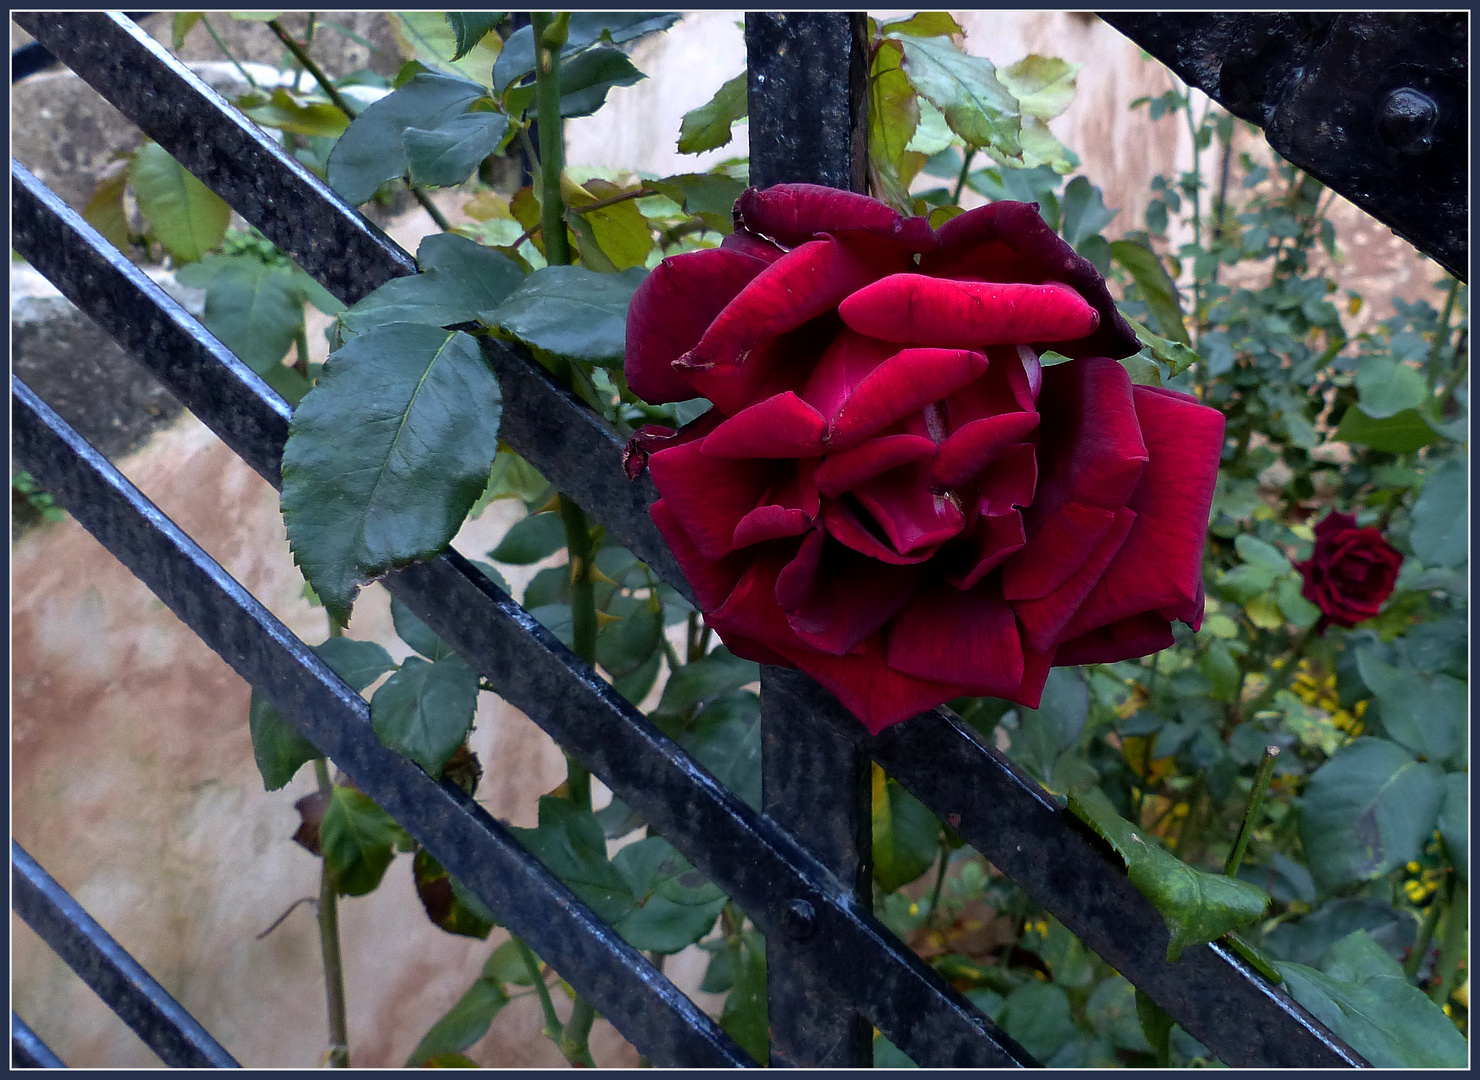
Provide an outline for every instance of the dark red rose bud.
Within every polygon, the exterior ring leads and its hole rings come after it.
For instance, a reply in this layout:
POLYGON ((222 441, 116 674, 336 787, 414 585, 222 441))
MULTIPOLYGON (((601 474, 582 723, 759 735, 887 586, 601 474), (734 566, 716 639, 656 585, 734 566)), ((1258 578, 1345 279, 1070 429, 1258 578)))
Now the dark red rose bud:
POLYGON ((667 258, 639 287, 629 311, 626 364, 629 387, 653 404, 705 396, 715 407, 678 433, 645 429, 634 440, 662 497, 651 510, 714 628, 734 653, 760 662, 800 667, 828 688, 874 732, 960 695, 991 695, 1037 708, 1050 666, 1117 661, 1168 647, 1173 619, 1198 626, 1203 612, 1201 556, 1225 428, 1222 415, 1185 394, 1132 384, 1119 360, 1140 348, 1096 269, 1054 234, 1030 204, 1001 202, 956 216, 938 231, 864 196, 808 185, 785 185, 741 196, 734 233, 721 247, 667 258), (1039 354, 1049 348, 1074 360, 1043 369, 1039 354))
POLYGON ((1377 615, 1394 588, 1404 557, 1374 527, 1357 528, 1355 516, 1332 510, 1314 527, 1315 541, 1311 559, 1294 564, 1304 577, 1302 592, 1305 598, 1319 607, 1322 613, 1321 628, 1331 623, 1349 628, 1377 615))

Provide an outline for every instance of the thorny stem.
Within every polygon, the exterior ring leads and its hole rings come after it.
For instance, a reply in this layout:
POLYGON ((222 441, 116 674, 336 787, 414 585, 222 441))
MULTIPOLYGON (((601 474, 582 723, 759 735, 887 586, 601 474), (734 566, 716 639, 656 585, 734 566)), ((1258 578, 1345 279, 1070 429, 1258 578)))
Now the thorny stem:
POLYGON ((934 925, 950 856, 950 849, 943 830, 940 841, 940 862, 929 899, 929 905, 927 915, 927 923, 934 925))
POLYGON ((572 207, 570 212, 582 215, 630 200, 649 197, 660 193, 644 188, 639 188, 633 191, 626 192, 577 207, 572 207))
POLYGON ((564 167, 563 124, 559 114, 560 88, 560 48, 566 37, 566 21, 545 12, 531 12, 531 22, 536 48, 536 97, 541 163, 539 173, 541 216, 548 265, 568 265, 571 259, 563 218, 563 199, 560 188, 560 178, 564 167))
POLYGON ((260 92, 260 88, 247 70, 233 54, 211 24, 208 17, 202 14, 201 21, 216 44, 223 54, 235 67, 252 89, 260 92))
POLYGON ((1449 323, 1457 298, 1459 287, 1459 279, 1451 278, 1448 288, 1445 303, 1433 344, 1428 357, 1427 365, 1431 379, 1439 362, 1442 351, 1449 340, 1449 323))
MULTIPOLYGON (((331 878, 327 858, 322 860, 318 915, 326 989, 329 1041, 327 1060, 330 1067, 349 1068, 349 1056, 344 981, 337 915, 337 890, 331 878)), ((319 757, 313 760, 319 791, 326 796, 332 794, 332 785, 326 759, 319 757)))
POLYGON ((300 322, 295 337, 296 355, 295 362, 293 366, 295 370, 306 378, 309 374, 309 349, 306 330, 306 324, 300 322))
POLYGON ((317 905, 319 898, 315 896, 301 897, 292 903, 276 920, 263 931, 256 935, 256 940, 263 940, 279 927, 297 908, 305 904, 317 905))
POLYGON ((1275 762, 1281 749, 1273 744, 1265 747, 1254 780, 1249 804, 1244 815, 1236 843, 1225 864, 1223 872, 1224 876, 1233 876, 1237 873, 1257 825, 1266 793, 1273 775, 1275 762))
POLYGON ((565 1026, 564 1033, 559 1042, 560 1051, 572 1065, 594 1068, 595 1064, 588 1047, 589 1037, 596 1015, 595 1010, 584 997, 578 995, 574 1001, 571 1017, 565 1026))

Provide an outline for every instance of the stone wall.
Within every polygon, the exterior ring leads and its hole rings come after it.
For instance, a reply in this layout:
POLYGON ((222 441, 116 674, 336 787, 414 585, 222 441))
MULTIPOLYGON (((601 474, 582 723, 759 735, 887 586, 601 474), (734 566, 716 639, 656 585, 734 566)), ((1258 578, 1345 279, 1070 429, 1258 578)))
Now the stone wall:
MULTIPOLYGON (((289 839, 297 824, 293 801, 313 786, 307 770, 287 790, 265 794, 253 762, 246 721, 250 688, 70 519, 31 530, 12 548, 12 827, 14 836, 244 1064, 269 1067, 313 1067, 325 1047, 323 991, 315 921, 304 905, 264 940, 256 936, 295 900, 316 894, 318 862, 289 839)), ((1150 175, 1185 168, 1190 154, 1182 128, 1127 111, 1130 99, 1165 88, 1167 75, 1120 35, 1091 16, 1050 12, 962 12, 970 49, 1007 64, 1034 50, 1082 62, 1077 102, 1053 127, 1121 213, 1111 233, 1142 224, 1150 175)), ((187 413, 131 451, 128 442, 111 448, 121 469, 297 634, 311 643, 326 637, 325 615, 306 601, 286 544, 275 493, 187 413)), ((352 1051, 356 1065, 396 1066, 473 980, 493 944, 445 935, 422 915, 402 856, 374 895, 341 903, 352 1051)), ((744 127, 733 145, 696 161, 674 150, 680 117, 744 67, 739 11, 693 13, 665 36, 637 45, 633 58, 651 79, 612 93, 607 110, 569 125, 570 162, 665 173, 744 151, 744 127)), ((154 1056, 13 916, 12 993, 18 1013, 72 1066, 151 1066, 154 1056)), ((76 207, 86 201, 95 170, 138 137, 103 104, 56 75, 18 86, 11 120, 17 155, 46 163, 47 179, 76 207), (27 134, 28 114, 15 103, 32 93, 40 129, 27 134), (42 160, 60 131, 74 148, 42 160)), ((473 743, 488 772, 478 795, 496 817, 533 825, 537 797, 564 777, 560 752, 522 714, 484 694, 473 743)), ((1334 212, 1349 256, 1341 274, 1372 297, 1424 293, 1434 272, 1385 229, 1346 205, 1334 212)), ((512 1004, 471 1054, 477 1061, 504 1066, 557 1066, 533 998, 512 1004)), ((96 349, 79 329, 81 360, 50 337, 25 363, 73 371, 94 400, 130 395, 87 366, 96 349)), ((408 651, 392 634, 385 591, 372 586, 357 605, 351 634, 383 642, 398 659, 408 651)), ((481 558, 513 520, 509 506, 497 505, 464 529, 455 546, 481 558)), ((260 25, 216 20, 243 58, 276 64, 279 51, 260 25)), ((592 1048, 603 1065, 635 1065, 636 1053, 602 1022, 592 1048)), ((705 958, 693 950, 668 964, 677 982, 715 1010, 719 999, 696 993, 705 958)), ((432 225, 415 209, 389 223, 390 234, 411 251, 432 225)), ((389 41, 380 16, 334 13, 374 43, 389 41)), ((199 25, 187 39, 187 58, 221 62, 220 52, 199 25)), ((395 64, 368 50, 341 63, 393 72, 395 64)), ((436 197, 455 221, 463 198, 453 191, 436 197)), ((129 409, 165 407, 152 392, 129 400, 129 409)), ((167 43, 169 18, 155 16, 148 28, 167 43)), ((535 568, 511 575, 517 592, 535 568)))

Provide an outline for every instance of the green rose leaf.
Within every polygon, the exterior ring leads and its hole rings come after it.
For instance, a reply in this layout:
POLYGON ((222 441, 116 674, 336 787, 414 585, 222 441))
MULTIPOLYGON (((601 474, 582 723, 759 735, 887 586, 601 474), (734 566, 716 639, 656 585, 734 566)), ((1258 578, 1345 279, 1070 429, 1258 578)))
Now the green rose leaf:
POLYGON ((741 690, 726 694, 710 701, 699 713, 690 728, 679 735, 677 742, 718 780, 750 805, 759 809, 761 796, 761 751, 759 698, 753 692, 741 690))
POLYGON ((616 925, 636 908, 638 900, 626 878, 607 858, 605 837, 602 828, 590 811, 561 798, 546 795, 539 800, 539 823, 537 828, 511 828, 510 832, 535 855, 603 920, 616 925))
POLYGON ((879 28, 881 33, 922 37, 930 37, 964 35, 966 31, 946 12, 922 12, 905 19, 885 23, 879 28))
POLYGON ((425 237, 417 251, 422 273, 391 279, 340 316, 341 327, 350 334, 363 333, 379 325, 396 322, 441 326, 477 321, 479 311, 502 303, 526 278, 519 266, 501 253, 457 234, 445 233, 425 237))
POLYGON ((1353 881, 1372 880, 1418 857, 1433 831, 1447 789, 1443 771, 1435 764, 1417 762, 1407 750, 1393 742, 1375 738, 1360 738, 1339 750, 1311 776, 1300 805, 1300 833, 1313 877, 1327 892, 1353 881))
POLYGON ((338 138, 346 129, 350 121, 338 107, 328 102, 306 99, 283 86, 273 90, 267 103, 243 110, 249 117, 259 124, 307 137, 338 138))
POLYGON ((1019 158, 1023 149, 1019 142, 1020 122, 1018 101, 998 77, 997 70, 989 60, 961 52, 949 39, 902 36, 897 39, 903 51, 903 70, 916 90, 940 110, 950 127, 970 145, 987 148, 1006 158, 1019 158))
POLYGON ((333 637, 314 647, 314 651, 338 675, 356 691, 362 691, 383 674, 395 669, 396 665, 387 651, 376 642, 358 640, 342 637, 333 637))
POLYGON ((486 1034, 492 1022, 509 1000, 502 986, 496 981, 480 977, 447 1013, 433 1025, 407 1060, 406 1067, 410 1068, 429 1064, 435 1059, 467 1050, 486 1034))
POLYGON ((648 272, 638 266, 616 274, 600 273, 578 266, 551 266, 535 271, 499 305, 481 311, 479 317, 484 323, 542 352, 610 367, 620 367, 624 356, 627 310, 633 294, 648 272))
POLYGON ((731 966, 732 985, 722 1008, 720 1020, 721 1028, 757 1061, 768 1060, 769 1033, 767 1001, 766 964, 764 940, 759 934, 749 934, 744 937, 739 953, 738 963, 731 966))
POLYGON ((390 816, 367 796, 353 788, 335 785, 320 824, 320 843, 327 870, 339 895, 359 896, 368 894, 378 886, 398 847, 409 847, 409 838, 390 816))
POLYGON ((564 547, 566 541, 564 528, 560 513, 548 512, 530 516, 515 523, 496 547, 488 553, 490 560, 511 565, 528 565, 550 556, 564 547))
MULTIPOLYGON (((619 45, 649 33, 669 28, 680 19, 679 13, 579 11, 572 12, 568 25, 567 40, 561 51, 562 58, 570 57, 600 41, 615 45, 619 45)), ((502 96, 511 85, 534 73, 535 53, 532 27, 525 26, 513 33, 505 43, 493 69, 493 84, 495 93, 502 96)))
POLYGON ((347 623, 359 587, 397 566, 432 557, 446 548, 486 485, 495 454, 503 399, 496 379, 470 335, 419 325, 393 322, 358 336, 334 354, 317 385, 294 412, 283 458, 282 510, 295 559, 324 605, 341 623, 347 623))
POLYGON ((729 144, 732 136, 732 125, 746 117, 748 113, 747 75, 743 72, 722 85, 709 102, 685 114, 682 119, 677 148, 680 153, 696 154, 729 144))
POLYGON ((599 627, 596 640, 596 659, 615 679, 630 674, 649 662, 650 658, 660 651, 662 623, 658 612, 649 610, 646 599, 635 597, 615 597, 608 606, 607 613, 618 618, 599 627))
POLYGON ((1209 942, 1260 917, 1270 902, 1267 892, 1247 882, 1191 867, 1141 835, 1142 831, 1118 815, 1108 798, 1098 788, 1069 794, 1069 809, 1111 844, 1125 862, 1131 881, 1163 915, 1171 935, 1167 953, 1167 961, 1175 961, 1185 947, 1209 942))
POLYGON ((251 694, 249 709, 249 726, 255 760, 267 791, 279 790, 291 781, 303 764, 322 756, 312 742, 286 721, 255 687, 251 694))
POLYGON ((181 268, 176 277, 184 284, 207 289, 202 323, 219 340, 260 376, 281 364, 304 321, 303 307, 306 297, 297 276, 288 266, 270 266, 254 256, 210 254, 199 262, 181 268))
POLYGON ((1074 99, 1076 74, 1081 66, 1060 59, 1031 54, 1009 67, 999 70, 998 79, 1018 100, 1021 114, 1047 121, 1061 115, 1074 99))
MULTIPOLYGON (((255 759, 267 791, 283 788, 304 764, 322 755, 310 741, 284 719, 259 691, 253 688, 249 709, 249 725, 255 759)), ((361 691, 378 677, 396 666, 385 649, 376 643, 340 637, 330 639, 313 647, 321 659, 356 691, 361 691)))
POLYGON ((706 880, 665 839, 650 836, 623 847, 612 859, 612 864, 625 878, 638 906, 614 926, 632 946, 641 950, 668 954, 677 953, 707 935, 728 899, 719 888, 706 880))
POLYGON ((587 116, 597 111, 605 102, 609 90, 615 86, 630 86, 647 77, 644 73, 637 69, 622 50, 608 47, 597 47, 578 54, 562 64, 560 74, 560 116, 567 118, 587 116))
POLYGON ((1066 242, 1077 248, 1085 241, 1099 234, 1118 214, 1119 210, 1110 210, 1105 206, 1101 190, 1093 185, 1084 176, 1076 176, 1066 185, 1061 202, 1062 214, 1062 235, 1066 242))
POLYGON ((1011 736, 1011 756, 1031 771, 1047 786, 1054 790, 1066 790, 1065 777, 1055 777, 1055 767, 1064 753, 1074 747, 1087 720, 1089 711, 1089 695, 1088 686, 1079 670, 1072 668, 1057 668, 1050 671, 1039 709, 1018 708, 1019 728, 1011 736))
POLYGON ((496 150, 508 127, 508 119, 501 114, 488 112, 471 112, 451 118, 435 129, 408 127, 404 132, 405 148, 412 183, 429 186, 454 186, 467 180, 483 160, 496 150))
POLYGON ((1404 410, 1420 408, 1430 395, 1422 374, 1417 370, 1387 356, 1374 355, 1363 358, 1358 365, 1355 382, 1358 393, 1358 402, 1364 414, 1373 419, 1386 419, 1404 410))
POLYGON ((1333 436, 1335 440, 1365 446, 1388 453, 1409 453, 1439 440, 1440 435, 1430 428, 1417 409, 1405 409, 1387 418, 1379 419, 1370 417, 1354 404, 1346 410, 1333 436))
POLYGON ((455 653, 452 649, 402 602, 398 598, 392 597, 390 607, 393 625, 398 637, 416 652, 434 663, 455 653))
POLYGON ((497 23, 504 15, 500 12, 445 12, 444 15, 455 36, 456 46, 452 61, 459 60, 472 51, 484 37, 494 30, 497 23))
POLYGON ((371 701, 372 724, 382 742, 416 763, 434 778, 439 777, 444 766, 472 729, 478 691, 478 675, 461 657, 454 654, 432 662, 411 656, 374 694, 371 701))
POLYGON ((872 846, 875 882, 886 892, 892 892, 917 879, 929 869, 940 852, 941 823, 930 810, 894 780, 886 779, 882 769, 875 765, 873 770, 872 827, 872 846))
POLYGON ((671 675, 664 689, 658 712, 666 716, 680 716, 696 705, 760 680, 759 664, 734 656, 722 645, 695 662, 684 665, 671 675))
POLYGON ((1444 674, 1432 675, 1419 672, 1406 662, 1400 667, 1385 663, 1371 646, 1357 651, 1357 667, 1363 681, 1376 697, 1383 729, 1389 737, 1409 750, 1432 761, 1441 761, 1451 756, 1460 745, 1467 732, 1469 697, 1467 683, 1444 674))
POLYGON ((1149 247, 1131 240, 1111 241, 1110 250, 1112 258, 1130 274, 1149 307, 1162 335, 1180 345, 1191 346, 1185 326, 1178 288, 1160 259, 1149 247))
POLYGON ((1468 500, 1468 480, 1465 460, 1457 456, 1451 456, 1443 459, 1426 477, 1421 495, 1413 509, 1413 525, 1409 540, 1415 555, 1427 566, 1455 567, 1464 563, 1468 556, 1467 520, 1468 500))
POLYGON ((1468 1044, 1449 1018, 1424 993, 1407 981, 1401 968, 1365 931, 1357 931, 1333 945, 1326 955, 1323 972, 1295 963, 1275 962, 1290 995, 1377 1068, 1463 1068, 1468 1062, 1468 1044))
MULTIPOLYGON (((528 986, 534 985, 535 979, 529 972, 518 940, 512 938, 496 948, 482 969, 482 977, 507 985, 528 986)), ((538 960, 536 956, 536 968, 538 968, 538 960)))
POLYGON ((410 165, 404 132, 412 128, 433 132, 468 112, 468 107, 486 92, 480 84, 445 74, 426 72, 417 75, 403 86, 368 107, 356 117, 336 143, 327 163, 329 185, 351 204, 358 205, 370 199, 381 184, 404 174, 410 165))
POLYGON ((908 149, 921 120, 920 100, 903 69, 903 47, 899 41, 884 40, 876 52, 869 80, 870 99, 868 113, 869 130, 868 145, 871 178, 880 198, 898 208, 911 206, 909 184, 926 160, 925 155, 908 149))
POLYGON ((151 225, 154 236, 178 262, 194 262, 221 244, 230 220, 231 209, 225 202, 182 166, 163 147, 151 142, 140 147, 135 153, 129 182, 134 192, 140 213, 151 225))
POLYGON ((1077 1033, 1066 991, 1055 983, 1031 981, 1010 991, 996 1022, 1038 1060, 1047 1061, 1077 1033))

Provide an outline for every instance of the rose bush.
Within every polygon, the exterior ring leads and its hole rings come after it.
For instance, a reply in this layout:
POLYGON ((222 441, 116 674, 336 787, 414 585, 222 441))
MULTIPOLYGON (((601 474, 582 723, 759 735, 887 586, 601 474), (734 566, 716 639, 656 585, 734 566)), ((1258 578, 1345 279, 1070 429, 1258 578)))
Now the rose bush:
POLYGON ((1302 595, 1322 610, 1320 629, 1331 623, 1349 628, 1378 614, 1382 605, 1394 590, 1403 557, 1375 527, 1357 527, 1355 516, 1332 510, 1314 527, 1315 541, 1310 559, 1294 564, 1304 577, 1302 595))
POLYGON ((1032 203, 998 202, 954 217, 937 229, 862 195, 803 184, 745 192, 735 207, 736 231, 717 249, 678 255, 660 263, 634 295, 628 322, 626 373, 631 389, 651 404, 706 397, 714 408, 679 430, 645 427, 632 440, 662 496, 651 510, 712 625, 734 653, 760 662, 799 667, 828 688, 874 732, 957 696, 995 696, 1036 708, 1050 666, 1117 661, 1172 645, 1172 619, 1198 626, 1203 611, 1202 552, 1223 438, 1224 418, 1187 395, 1132 382, 1119 360, 1140 348, 1098 272, 1047 227, 1032 203), (1043 368, 1039 354, 1049 348, 1072 360, 1043 368))

